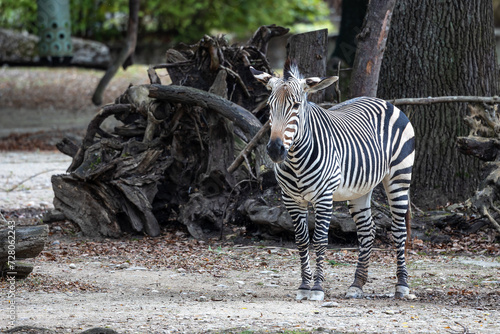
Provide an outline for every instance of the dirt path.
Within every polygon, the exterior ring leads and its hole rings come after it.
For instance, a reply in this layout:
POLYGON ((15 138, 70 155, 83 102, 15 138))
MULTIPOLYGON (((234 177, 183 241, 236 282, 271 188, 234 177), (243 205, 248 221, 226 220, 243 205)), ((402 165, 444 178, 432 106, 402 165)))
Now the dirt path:
MULTIPOLYGON (((121 333, 187 333, 228 332, 238 333, 269 332, 301 333, 305 331, 387 333, 445 333, 451 329, 462 330, 461 325, 466 326, 471 333, 500 333, 500 263, 498 259, 486 257, 420 256, 416 254, 410 256, 409 266, 411 290, 417 297, 412 300, 396 300, 392 298, 395 268, 390 251, 378 250, 370 271, 370 278, 365 290, 369 297, 357 300, 345 300, 343 295, 351 281, 355 266, 356 253, 352 251, 328 250, 328 258, 334 265, 327 265, 326 302, 296 302, 293 297, 300 277, 297 256, 294 248, 227 245, 209 245, 173 234, 166 234, 160 240, 150 239, 111 241, 92 241, 58 240, 58 232, 68 227, 55 227, 49 248, 38 259, 34 274, 16 286, 17 325, 28 325, 75 333, 97 326, 111 328, 121 333)), ((2 281, 0 287, 4 288, 6 283, 2 281)))

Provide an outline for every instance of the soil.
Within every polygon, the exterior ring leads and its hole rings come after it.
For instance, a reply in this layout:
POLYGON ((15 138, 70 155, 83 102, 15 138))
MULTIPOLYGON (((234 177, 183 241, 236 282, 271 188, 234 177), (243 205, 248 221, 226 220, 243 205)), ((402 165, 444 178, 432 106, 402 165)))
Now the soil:
MULTIPOLYGON (((500 333, 500 264, 498 246, 492 230, 483 230, 472 236, 454 238, 452 244, 437 246, 420 240, 408 256, 409 283, 413 299, 397 300, 393 298, 395 279, 395 255, 388 246, 378 243, 372 259, 365 299, 348 300, 343 297, 353 278, 357 254, 355 246, 334 245, 327 251, 325 302, 294 301, 295 290, 301 280, 298 255, 293 244, 276 241, 261 241, 248 234, 243 227, 228 227, 223 240, 198 241, 190 238, 182 228, 167 227, 159 238, 130 235, 120 239, 86 239, 70 221, 50 224, 50 235, 45 249, 36 259, 28 260, 35 264, 35 270, 27 279, 13 283, 5 279, 0 280, 2 310, 6 314, 10 299, 15 302, 17 320, 13 325, 7 316, 0 317, 0 329, 22 326, 45 328, 54 333, 79 333, 93 327, 110 328, 120 333, 391 333, 500 333), (9 300, 6 291, 15 292, 9 300)), ((22 167, 0 169, 2 182, 17 176, 21 181, 29 175, 17 175, 48 160, 58 160, 52 142, 63 133, 78 136, 97 109, 89 105, 92 90, 102 73, 88 70, 60 69, 55 70, 4 68, 0 71, 0 128, 0 164, 23 155, 29 159, 22 167), (79 112, 89 114, 81 122, 77 122, 79 112), (53 151, 23 153, 18 150, 48 150, 53 151)), ((5 196, 0 198, 0 209, 7 220, 13 220, 19 225, 41 224, 43 213, 50 208, 51 196, 49 182, 51 173, 44 173, 31 180, 35 186, 19 187, 15 190, 27 194, 38 184, 47 191, 38 193, 36 199, 6 200, 5 196)), ((109 103, 126 88, 130 80, 148 80, 144 66, 141 73, 124 74, 111 84, 106 98, 109 103)), ((2 194, 15 184, 10 181, 0 190, 2 194)), ((27 327, 17 332, 29 332, 27 327)))
MULTIPOLYGON (((42 327, 61 332, 77 333, 93 327, 111 328, 120 333, 305 333, 314 332, 341 333, 362 332, 371 333, 445 333, 452 329, 464 333, 498 333, 500 329, 500 260, 486 256, 462 256, 436 253, 429 255, 409 254, 409 285, 414 299, 396 300, 393 296, 395 280, 395 261, 392 250, 384 248, 375 252, 370 269, 369 281, 365 287, 366 298, 353 300, 344 299, 344 294, 353 278, 357 253, 352 249, 328 249, 324 302, 294 301, 295 289, 299 284, 300 278, 298 254, 292 244, 275 244, 271 246, 249 240, 244 247, 241 242, 195 241, 180 231, 164 232, 160 238, 132 237, 116 240, 88 240, 81 238, 70 223, 51 224, 51 236, 46 249, 35 261, 35 270, 26 280, 16 282, 17 325, 42 327)), ((2 280, 0 286, 3 290, 8 288, 8 281, 2 280)))

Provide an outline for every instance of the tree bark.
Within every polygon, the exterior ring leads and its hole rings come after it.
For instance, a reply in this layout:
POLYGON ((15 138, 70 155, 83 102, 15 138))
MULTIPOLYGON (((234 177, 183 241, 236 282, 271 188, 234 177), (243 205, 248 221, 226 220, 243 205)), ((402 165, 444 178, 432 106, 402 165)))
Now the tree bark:
POLYGON ((371 0, 368 6, 367 13, 362 30, 358 36, 358 47, 354 63, 350 86, 350 97, 368 96, 375 97, 377 93, 379 75, 385 49, 391 21, 393 10, 396 0, 371 0))
POLYGON ((138 25, 138 16, 140 4, 140 0, 129 0, 129 17, 127 35, 125 45, 116 59, 107 70, 105 74, 100 81, 93 95, 92 100, 95 105, 102 105, 102 98, 104 91, 111 80, 117 72, 121 65, 124 69, 133 63, 132 58, 133 53, 134 53, 137 41, 138 25))
MULTIPOLYGON (((498 78, 493 23, 492 2, 487 0, 453 1, 409 0, 398 2, 395 7, 386 50, 379 80, 378 96, 385 99, 435 96, 460 95, 494 96, 498 93, 498 78)), ((475 159, 459 154, 455 146, 456 138, 467 134, 468 130, 462 120, 467 112, 466 103, 454 103, 452 104, 434 104, 426 106, 408 106, 403 109, 411 120, 416 132, 416 153, 412 186, 412 200, 421 207, 431 208, 451 202, 462 201, 471 196, 478 185, 479 175, 479 164, 475 159)))
MULTIPOLYGON (((306 33, 293 35, 289 38, 286 46, 287 52, 287 58, 295 60, 299 68, 301 74, 305 77, 326 77, 327 45, 327 29, 323 29, 306 33)), ((319 103, 323 102, 325 94, 323 90, 308 97, 308 100, 312 102, 319 103)))

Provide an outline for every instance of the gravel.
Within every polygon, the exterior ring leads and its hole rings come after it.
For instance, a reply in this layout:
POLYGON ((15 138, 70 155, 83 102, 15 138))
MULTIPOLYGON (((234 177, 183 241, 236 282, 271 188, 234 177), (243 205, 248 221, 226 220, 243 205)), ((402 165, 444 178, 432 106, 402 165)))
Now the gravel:
POLYGON ((24 208, 47 209, 53 208, 53 199, 54 195, 51 183, 51 175, 65 173, 71 162, 71 158, 60 153, 56 152, 51 152, 41 151, 39 152, 0 152, 0 209, 5 210, 14 210, 24 208))

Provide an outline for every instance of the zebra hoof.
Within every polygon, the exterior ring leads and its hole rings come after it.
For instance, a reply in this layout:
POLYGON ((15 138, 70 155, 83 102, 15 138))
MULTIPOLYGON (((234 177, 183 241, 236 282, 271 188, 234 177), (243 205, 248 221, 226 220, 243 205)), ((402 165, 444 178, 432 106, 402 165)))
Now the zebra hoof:
POLYGON ((297 292, 296 299, 298 301, 307 300, 309 299, 311 294, 311 290, 301 289, 300 288, 297 292))
POLYGON ((409 287, 400 285, 397 285, 396 287, 395 298, 398 299, 402 299, 409 295, 409 291, 410 291, 409 287))
POLYGON ((361 288, 354 286, 350 286, 346 294, 346 298, 350 299, 357 298, 362 298, 363 296, 363 292, 361 288))
POLYGON ((314 301, 323 301, 324 299, 324 292, 320 290, 312 290, 310 294, 309 300, 314 301))

